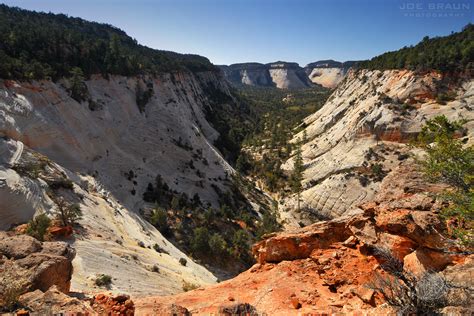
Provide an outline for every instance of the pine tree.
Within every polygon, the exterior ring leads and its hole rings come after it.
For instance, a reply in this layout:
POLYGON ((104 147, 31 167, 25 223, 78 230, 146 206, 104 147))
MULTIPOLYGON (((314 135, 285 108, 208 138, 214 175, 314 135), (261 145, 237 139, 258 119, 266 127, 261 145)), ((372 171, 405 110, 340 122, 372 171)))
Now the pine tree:
POLYGON ((87 93, 88 95, 87 87, 84 82, 85 79, 84 76, 82 69, 77 67, 75 67, 71 69, 70 74, 71 76, 69 82, 70 80, 70 87, 69 89, 71 97, 77 101, 80 102, 86 99, 87 93))
POLYGON ((302 155, 301 144, 299 144, 299 145, 296 152, 294 165, 293 172, 291 180, 291 185, 293 192, 297 194, 298 212, 300 209, 300 196, 302 189, 302 185, 303 173, 304 169, 302 155))

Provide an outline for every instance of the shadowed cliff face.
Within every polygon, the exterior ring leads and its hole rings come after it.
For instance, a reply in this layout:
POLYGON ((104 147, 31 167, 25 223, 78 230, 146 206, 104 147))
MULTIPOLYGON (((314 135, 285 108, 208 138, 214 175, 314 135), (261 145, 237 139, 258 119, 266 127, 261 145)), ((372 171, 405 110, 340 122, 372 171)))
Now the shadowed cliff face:
MULTIPOLYGON (((426 120, 437 115, 446 115, 450 120, 467 119, 468 143, 473 141, 473 129, 474 80, 465 80, 460 84, 451 84, 436 73, 416 74, 407 70, 391 71, 372 71, 362 70, 357 72, 351 71, 330 97, 323 108, 304 120, 305 129, 294 137, 295 142, 306 134, 308 139, 302 146, 302 154, 305 166, 302 197, 303 210, 299 214, 295 213, 296 198, 291 196, 281 208, 282 218, 287 220, 288 225, 293 226, 299 223, 308 224, 322 217, 335 217, 346 214, 353 206, 372 199, 379 192, 381 180, 402 162, 417 153, 408 144, 417 134, 426 120), (436 100, 438 95, 450 91, 454 98, 446 104, 441 104, 436 100)), ((292 158, 281 167, 291 173, 293 163, 292 158)))
POLYGON ((327 88, 335 88, 344 78, 349 70, 356 62, 352 61, 348 61, 343 63, 332 60, 324 60, 312 63, 305 66, 305 71, 309 78, 313 83, 321 85, 327 88))

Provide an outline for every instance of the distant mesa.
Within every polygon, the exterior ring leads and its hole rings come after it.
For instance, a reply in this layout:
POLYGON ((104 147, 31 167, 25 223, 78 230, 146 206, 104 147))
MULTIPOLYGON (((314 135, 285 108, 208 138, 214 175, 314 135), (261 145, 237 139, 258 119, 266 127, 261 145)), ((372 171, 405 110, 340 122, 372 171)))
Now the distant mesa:
POLYGON ((282 89, 293 89, 308 88, 316 85, 320 85, 329 88, 334 88, 343 79, 349 68, 353 66, 356 62, 354 61, 340 62, 332 60, 321 60, 307 65, 303 68, 294 62, 277 61, 272 63, 265 64, 250 62, 252 63, 241 63, 229 65, 222 65, 218 66, 223 72, 227 80, 235 86, 240 87, 244 86, 265 87, 274 87, 282 89))

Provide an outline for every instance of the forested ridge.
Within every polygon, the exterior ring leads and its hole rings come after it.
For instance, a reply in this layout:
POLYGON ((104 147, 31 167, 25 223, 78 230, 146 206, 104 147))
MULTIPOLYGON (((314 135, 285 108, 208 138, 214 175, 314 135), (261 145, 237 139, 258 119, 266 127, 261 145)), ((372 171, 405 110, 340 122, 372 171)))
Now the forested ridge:
POLYGON ((86 21, 80 18, 74 18, 63 14, 41 13, 0 5, 0 77, 4 79, 16 79, 25 80, 50 78, 54 80, 63 77, 68 77, 74 68, 80 68, 86 76, 93 74, 114 74, 121 75, 156 74, 163 72, 183 70, 196 71, 217 70, 206 57, 156 50, 138 44, 136 40, 130 37, 123 31, 111 25, 86 21))
POLYGON ((389 69, 432 70, 436 70, 441 72, 466 71, 474 71, 474 24, 469 24, 460 32, 454 33, 448 36, 430 38, 426 35, 421 42, 414 46, 405 47, 396 51, 384 53, 369 60, 357 63, 359 68, 386 70, 389 69))

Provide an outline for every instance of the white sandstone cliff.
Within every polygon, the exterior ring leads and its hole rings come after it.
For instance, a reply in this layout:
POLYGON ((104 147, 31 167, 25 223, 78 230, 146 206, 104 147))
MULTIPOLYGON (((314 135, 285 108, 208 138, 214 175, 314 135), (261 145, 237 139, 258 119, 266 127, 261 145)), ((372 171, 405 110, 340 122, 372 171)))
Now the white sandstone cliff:
MULTIPOLYGON (((408 159, 413 150, 407 143, 411 138, 418 133, 426 120, 437 115, 446 115, 450 120, 466 119, 467 139, 471 144, 474 140, 474 80, 465 80, 463 84, 449 87, 456 95, 455 99, 443 105, 436 102, 441 76, 435 73, 419 74, 404 70, 382 71, 359 70, 350 72, 321 109, 304 120, 307 139, 301 148, 305 167, 302 193, 301 197, 303 208, 299 214, 293 210, 297 200, 294 196, 286 200, 282 208, 282 218, 287 220, 288 225, 293 226, 299 223, 307 224, 323 217, 336 217, 346 213, 362 202, 372 199, 380 188, 380 178, 389 173, 404 160, 408 159)), ((289 159, 282 167, 288 171, 292 169, 293 159, 289 159)), ((294 136, 294 140, 303 139, 304 131, 294 136)))
POLYGON ((90 100, 80 103, 71 98, 66 88, 68 82, 34 81, 30 82, 0 81, 0 212, 1 218, 0 229, 7 229, 13 224, 24 223, 40 212, 53 213, 57 206, 48 196, 48 184, 43 180, 20 175, 12 168, 16 164, 36 156, 37 152, 47 157, 49 168, 75 182, 73 192, 64 192, 73 200, 77 200, 83 212, 83 219, 79 222, 81 230, 71 242, 77 253, 74 263, 72 290, 93 292, 95 275, 103 273, 113 276, 112 290, 142 295, 153 294, 168 294, 180 292, 183 281, 198 284, 216 283, 216 277, 194 262, 169 242, 151 225, 138 215, 140 209, 153 206, 143 202, 142 195, 159 174, 172 190, 186 193, 190 198, 197 193, 203 202, 218 206, 218 195, 214 187, 226 190, 232 169, 212 144, 219 135, 206 119, 205 111, 213 111, 213 91, 227 95, 231 107, 233 101, 227 86, 218 74, 212 72, 164 74, 155 78, 112 76, 107 79, 96 75, 86 81, 90 100), (145 90, 151 87, 154 93, 141 111, 136 102, 137 89, 145 90), (156 244, 166 252, 159 253, 152 248, 156 244), (188 261, 186 267, 179 263, 180 257, 188 261), (152 271, 155 264, 160 272, 152 271))

